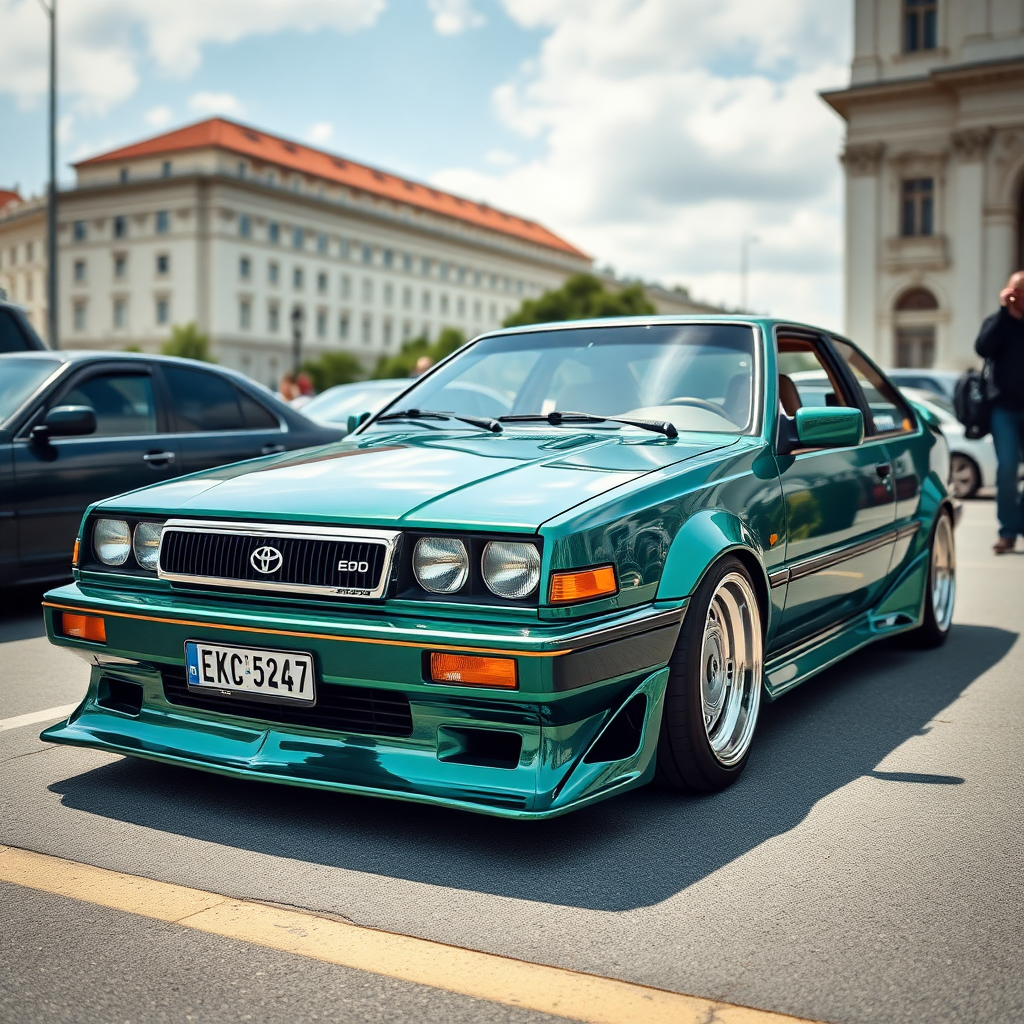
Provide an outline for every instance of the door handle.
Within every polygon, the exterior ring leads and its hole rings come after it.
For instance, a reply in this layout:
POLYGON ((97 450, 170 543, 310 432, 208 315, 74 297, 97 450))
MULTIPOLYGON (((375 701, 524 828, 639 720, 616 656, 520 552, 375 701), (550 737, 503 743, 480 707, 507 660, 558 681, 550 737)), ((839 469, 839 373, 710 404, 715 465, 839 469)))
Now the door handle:
POLYGON ((261 452, 262 455, 268 455, 283 452, 286 447, 282 444, 267 444, 262 447, 261 452))
POLYGON ((877 473, 880 478, 885 479, 890 475, 891 469, 891 463, 878 463, 875 468, 877 473))
POLYGON ((143 455, 143 461, 154 465, 167 464, 172 463, 175 459, 175 453, 172 451, 166 451, 162 452, 150 452, 143 455))

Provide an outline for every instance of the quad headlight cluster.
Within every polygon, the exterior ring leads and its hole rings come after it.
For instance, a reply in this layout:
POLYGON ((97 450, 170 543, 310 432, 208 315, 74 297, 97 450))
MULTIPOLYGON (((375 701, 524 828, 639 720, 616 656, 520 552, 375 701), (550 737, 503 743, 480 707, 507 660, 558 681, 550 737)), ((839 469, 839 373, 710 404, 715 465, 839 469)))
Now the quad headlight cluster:
MULTIPOLYGON (((540 556, 536 546, 526 542, 490 541, 483 548, 480 567, 482 579, 489 590, 498 597, 515 600, 530 597, 537 589, 540 577, 540 556)), ((448 537, 423 537, 416 542, 412 559, 413 573, 420 586, 431 594, 448 595, 457 593, 465 586, 471 571, 469 550, 464 540, 448 537)))
POLYGON ((140 568, 151 571, 157 571, 162 523, 142 521, 136 523, 133 530, 127 521, 102 518, 95 521, 93 529, 93 549, 97 558, 102 564, 112 567, 123 566, 132 554, 140 568))

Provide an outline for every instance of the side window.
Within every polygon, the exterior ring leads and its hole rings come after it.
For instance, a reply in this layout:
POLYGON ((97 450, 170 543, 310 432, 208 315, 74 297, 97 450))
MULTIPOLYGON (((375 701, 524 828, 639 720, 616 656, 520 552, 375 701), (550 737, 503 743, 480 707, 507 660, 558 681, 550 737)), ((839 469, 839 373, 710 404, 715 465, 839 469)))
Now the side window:
POLYGON ((897 390, 860 352, 847 342, 833 338, 833 345, 856 379, 863 393, 871 414, 865 426, 865 436, 911 432, 915 427, 915 421, 909 407, 897 390))
POLYGON ((822 360, 814 344, 807 340, 795 338, 779 338, 778 343, 779 391, 780 407, 789 417, 795 416, 797 409, 804 407, 822 407, 845 406, 849 404, 832 372, 822 360))
POLYGON ((175 366, 164 365, 162 369, 170 391, 175 423, 175 431, 179 433, 236 430, 244 429, 244 423, 234 387, 227 381, 211 373, 175 366))
POLYGON ((0 352, 19 352, 29 350, 31 347, 13 316, 9 311, 0 309, 0 352))
POLYGON ((256 400, 240 389, 236 389, 237 396, 241 407, 246 428, 256 430, 280 430, 280 423, 277 417, 256 400))
POLYGON ((156 413, 152 382, 148 375, 111 373, 92 377, 82 382, 60 398, 59 405, 83 405, 91 407, 96 412, 97 428, 93 437, 155 434, 157 430, 156 413))

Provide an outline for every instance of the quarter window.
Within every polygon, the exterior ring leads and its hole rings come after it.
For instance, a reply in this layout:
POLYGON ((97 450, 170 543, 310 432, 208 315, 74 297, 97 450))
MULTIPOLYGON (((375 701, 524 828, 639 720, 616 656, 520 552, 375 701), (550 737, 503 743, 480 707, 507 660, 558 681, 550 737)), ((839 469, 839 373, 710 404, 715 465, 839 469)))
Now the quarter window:
POLYGON ((847 365, 856 379, 870 412, 869 421, 865 423, 865 434, 869 436, 884 434, 911 432, 914 428, 914 418, 907 404, 892 384, 884 378, 880 371, 849 343, 838 339, 833 339, 833 344, 840 357, 847 365))

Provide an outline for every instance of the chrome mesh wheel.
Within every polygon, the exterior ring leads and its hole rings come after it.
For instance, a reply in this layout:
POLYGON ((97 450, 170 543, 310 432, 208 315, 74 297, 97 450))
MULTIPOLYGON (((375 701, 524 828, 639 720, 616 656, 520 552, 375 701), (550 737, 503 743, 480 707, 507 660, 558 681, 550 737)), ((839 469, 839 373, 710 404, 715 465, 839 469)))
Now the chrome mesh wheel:
POLYGON ((704 727, 711 750, 717 760, 724 766, 736 764, 744 757, 751 743, 758 715, 763 672, 761 622, 756 597, 748 580, 741 573, 729 572, 719 583, 711 599, 705 623, 700 655, 700 696, 704 727))

